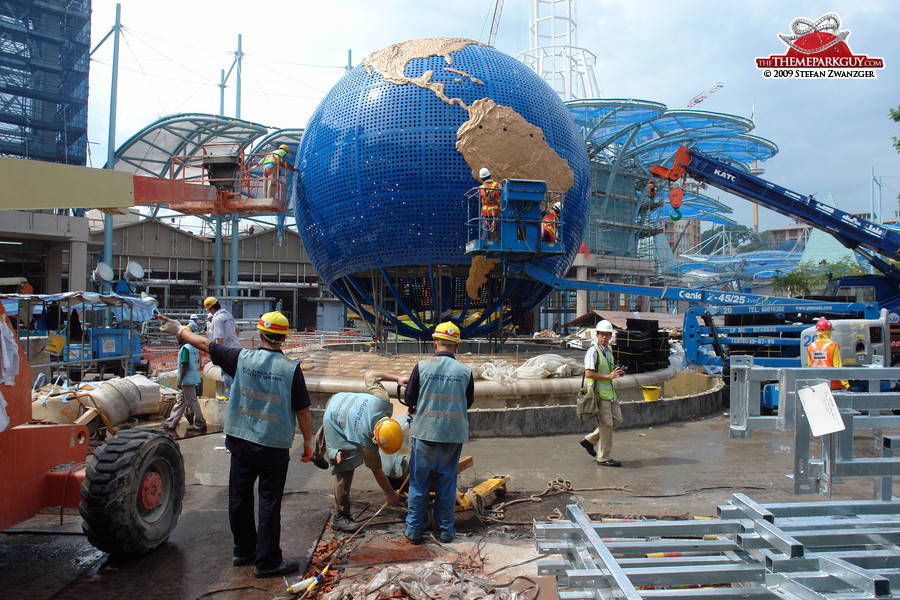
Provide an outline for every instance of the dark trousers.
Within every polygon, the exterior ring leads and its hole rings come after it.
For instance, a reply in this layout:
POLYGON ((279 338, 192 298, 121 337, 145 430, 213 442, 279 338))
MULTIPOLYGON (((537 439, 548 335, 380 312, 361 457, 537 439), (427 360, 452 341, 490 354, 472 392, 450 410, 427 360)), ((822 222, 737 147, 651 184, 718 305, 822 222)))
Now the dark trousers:
POLYGON ((281 504, 289 461, 289 449, 271 448, 236 438, 227 435, 226 446, 231 453, 231 463, 229 483, 229 519, 233 535, 235 556, 256 556, 255 565, 259 570, 269 570, 277 567, 282 562, 282 552, 280 545, 281 504), (258 478, 258 502, 258 529, 254 512, 254 486, 258 478))

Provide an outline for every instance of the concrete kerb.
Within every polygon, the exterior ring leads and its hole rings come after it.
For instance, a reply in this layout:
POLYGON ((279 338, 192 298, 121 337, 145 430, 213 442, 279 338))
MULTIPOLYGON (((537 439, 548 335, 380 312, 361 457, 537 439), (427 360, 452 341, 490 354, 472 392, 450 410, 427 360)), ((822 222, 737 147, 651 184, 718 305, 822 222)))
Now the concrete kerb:
MULTIPOLYGON (((470 437, 475 438, 584 433, 596 427, 594 420, 578 420, 575 415, 575 397, 581 385, 581 376, 559 379, 525 380, 509 383, 480 380, 475 381, 475 405, 469 412, 470 437)), ((719 382, 715 387, 697 394, 661 399, 655 402, 644 402, 640 386, 658 384, 675 377, 677 371, 672 367, 658 371, 624 377, 614 382, 621 397, 624 427, 644 427, 669 422, 704 417, 721 407, 723 383, 719 382)), ((324 377, 319 379, 307 379, 307 386, 311 396, 314 428, 319 426, 328 399, 337 392, 367 392, 362 378, 324 377)), ((389 383, 387 387, 395 405, 395 414, 406 410, 396 400, 396 386, 389 383)))

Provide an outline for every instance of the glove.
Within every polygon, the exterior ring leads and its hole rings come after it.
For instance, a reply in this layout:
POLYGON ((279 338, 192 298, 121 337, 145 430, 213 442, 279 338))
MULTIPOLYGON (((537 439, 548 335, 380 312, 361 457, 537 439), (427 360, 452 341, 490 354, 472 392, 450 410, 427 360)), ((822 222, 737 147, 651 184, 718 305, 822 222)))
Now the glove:
POLYGON ((304 453, 302 459, 301 457, 301 462, 306 463, 310 461, 312 457, 312 449, 308 444, 304 443, 304 453))
POLYGON ((162 322, 159 328, 160 331, 168 334, 178 336, 178 335, 183 327, 178 321, 164 317, 160 315, 162 322))

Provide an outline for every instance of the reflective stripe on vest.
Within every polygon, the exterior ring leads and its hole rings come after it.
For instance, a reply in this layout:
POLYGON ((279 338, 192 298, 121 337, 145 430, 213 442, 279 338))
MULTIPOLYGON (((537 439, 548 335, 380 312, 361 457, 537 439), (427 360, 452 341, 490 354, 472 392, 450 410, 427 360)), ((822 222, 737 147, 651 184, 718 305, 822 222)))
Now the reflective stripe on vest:
POLYGON ((449 356, 435 356, 418 362, 419 386, 419 395, 416 407, 416 414, 412 424, 412 437, 426 441, 453 443, 464 443, 468 441, 468 424, 466 391, 471 375, 471 370, 449 356))
POLYGON ((557 240, 556 239, 556 233, 558 221, 558 214, 552 211, 542 219, 542 227, 543 231, 549 233, 553 241, 557 240))
POLYGON ((264 350, 252 350, 244 349, 240 353, 226 413, 225 428, 226 434, 269 447, 291 448, 295 429, 295 420, 292 408, 291 395, 294 374, 299 365, 279 352, 264 350))
POLYGON ((482 216, 489 216, 494 217, 499 216, 500 210, 500 198, 499 183, 492 181, 487 181, 480 187, 480 194, 482 206, 482 216))
POLYGON ((359 450, 358 445, 373 449, 377 447, 373 440, 375 424, 381 419, 392 415, 393 408, 390 403, 372 394, 340 392, 332 396, 327 405, 323 417, 323 427, 328 457, 332 465, 332 473, 345 472, 359 467, 363 462, 363 457, 359 450), (338 452, 344 452, 344 458, 338 466, 335 459, 338 452))
POLYGON ((820 344, 819 339, 811 343, 808 347, 810 366, 817 367, 829 367, 833 366, 834 349, 838 346, 836 343, 830 340, 820 344))
MULTIPOLYGON (((597 387, 598 396, 603 399, 613 399, 617 397, 616 393, 614 389, 612 380, 605 379, 603 380, 597 380, 589 379, 587 387, 589 388, 593 386, 597 387)), ((592 347, 596 349, 598 358, 597 367, 595 370, 598 374, 608 374, 612 372, 612 366, 598 345, 594 344, 592 347)), ((612 351, 607 348, 607 349, 612 356, 612 351)))

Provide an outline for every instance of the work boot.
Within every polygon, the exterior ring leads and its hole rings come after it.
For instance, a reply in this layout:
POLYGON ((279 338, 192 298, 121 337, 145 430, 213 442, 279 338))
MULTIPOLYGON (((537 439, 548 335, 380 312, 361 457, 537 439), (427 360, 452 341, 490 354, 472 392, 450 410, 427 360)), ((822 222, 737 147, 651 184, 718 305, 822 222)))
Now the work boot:
POLYGON ((601 461, 598 461, 598 465, 602 466, 613 467, 620 467, 622 466, 621 462, 612 459, 608 459, 610 460, 599 462, 601 461))
POLYGON ((257 578, 265 578, 286 575, 295 572, 299 570, 299 561, 291 559, 283 559, 279 565, 271 569, 264 569, 254 568, 254 576, 257 578))
POLYGON ((585 437, 580 440, 580 445, 585 448, 588 454, 592 457, 596 457, 597 455, 594 445, 589 442, 585 437))
POLYGON ((334 518, 332 524, 332 528, 336 530, 348 533, 353 533, 359 530, 362 524, 356 521, 349 516, 339 512, 334 518))

